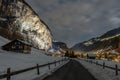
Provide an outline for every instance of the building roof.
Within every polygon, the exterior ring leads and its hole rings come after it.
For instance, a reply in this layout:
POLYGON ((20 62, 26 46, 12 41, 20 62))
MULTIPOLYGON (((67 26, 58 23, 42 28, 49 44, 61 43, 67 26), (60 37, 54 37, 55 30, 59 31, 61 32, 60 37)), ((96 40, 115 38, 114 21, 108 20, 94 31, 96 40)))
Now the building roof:
POLYGON ((17 39, 13 40, 8 43, 2 46, 5 46, 11 43, 11 42, 18 41, 29 46, 31 46, 31 44, 21 40, 17 39))

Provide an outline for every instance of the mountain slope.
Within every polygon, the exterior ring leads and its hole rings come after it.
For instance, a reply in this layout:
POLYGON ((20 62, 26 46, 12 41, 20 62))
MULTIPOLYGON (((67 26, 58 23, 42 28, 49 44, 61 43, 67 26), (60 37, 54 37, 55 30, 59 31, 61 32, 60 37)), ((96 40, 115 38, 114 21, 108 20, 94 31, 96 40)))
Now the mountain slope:
POLYGON ((120 37, 119 39, 120 35, 120 27, 115 29, 114 29, 107 32, 101 36, 96 38, 93 38, 87 41, 85 41, 81 43, 79 43, 72 47, 73 51, 74 50, 80 51, 83 52, 81 51, 86 52, 95 50, 104 49, 110 46, 114 47, 112 48, 117 48, 118 46, 118 44, 120 40, 119 41, 120 37))
POLYGON ((100 37, 101 38, 109 37, 112 36, 120 34, 120 27, 109 31, 100 37))

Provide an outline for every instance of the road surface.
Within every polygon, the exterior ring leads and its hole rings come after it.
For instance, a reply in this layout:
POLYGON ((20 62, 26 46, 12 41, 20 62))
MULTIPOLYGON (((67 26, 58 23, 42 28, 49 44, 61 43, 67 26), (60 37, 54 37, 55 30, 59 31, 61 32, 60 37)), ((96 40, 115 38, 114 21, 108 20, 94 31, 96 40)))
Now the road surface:
MULTIPOLYGON (((55 72, 51 75, 45 78, 44 80, 96 80, 82 65, 78 62, 74 60, 70 60, 69 62, 55 72)), ((37 80, 39 80, 38 78, 37 80)))

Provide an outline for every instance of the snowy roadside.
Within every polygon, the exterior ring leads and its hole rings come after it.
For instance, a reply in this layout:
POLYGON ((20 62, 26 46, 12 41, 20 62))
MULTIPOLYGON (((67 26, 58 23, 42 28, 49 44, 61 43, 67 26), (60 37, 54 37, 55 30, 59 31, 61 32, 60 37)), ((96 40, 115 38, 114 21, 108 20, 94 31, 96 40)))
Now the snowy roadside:
MULTIPOLYGON (((56 61, 63 59, 61 56, 61 58, 53 57, 45 55, 46 52, 32 48, 31 53, 32 54, 25 54, 12 52, 6 51, 4 51, 0 49, 0 75, 5 74, 3 73, 7 73, 7 68, 11 68, 11 71, 17 71, 23 69, 30 68, 28 67, 36 66, 36 64, 42 65, 48 63, 56 61)), ((39 77, 39 76, 44 74, 48 72, 49 70, 47 65, 46 67, 40 68, 40 75, 38 76, 37 74, 37 70, 35 70, 37 69, 33 70, 20 74, 16 75, 11 77, 11 80, 31 80, 37 78, 35 77, 39 77)), ((10 41, 4 38, 0 37, 0 46, 1 46, 9 42, 10 41)), ((51 68, 51 70, 55 68, 55 65, 52 65, 51 68)), ((0 79, 1 80, 6 80, 6 78, 4 79, 0 79)), ((57 65, 58 66, 59 66, 58 62, 57 65)))
MULTIPOLYGON (((0 75, 6 73, 7 68, 9 68, 10 67, 12 71, 20 70, 23 69, 28 68, 34 66, 38 63, 40 65, 56 61, 63 59, 64 58, 57 58, 44 55, 45 54, 40 51, 35 49, 33 49, 34 53, 29 54, 25 55, 27 54, 19 54, 8 52, 2 51, 1 49, 0 56, 0 75)), ((50 73, 51 70, 52 70, 52 71, 62 65, 62 62, 61 64, 57 63, 55 67, 55 64, 51 65, 50 66, 51 69, 50 71, 48 67, 48 66, 40 68, 40 75, 37 75, 37 70, 35 70, 37 69, 33 70, 20 74, 16 75, 11 77, 11 80, 32 80, 36 78, 37 77, 43 76, 44 75, 48 73, 50 73)), ((5 79, 0 79, 3 80, 7 80, 5 79)))
MULTIPOLYGON (((59 64, 58 62, 55 67, 54 63, 53 65, 50 65, 50 68, 52 69, 49 70, 48 66, 41 68, 39 68, 40 72, 40 75, 37 74, 37 70, 36 69, 31 71, 26 72, 21 74, 16 75, 11 77, 11 80, 37 80, 37 79, 40 80, 44 79, 46 77, 51 74, 62 66, 68 62, 67 60, 66 62, 59 64), (38 79, 38 78, 39 78, 40 79, 38 79)), ((3 79, 1 80, 5 80, 7 79, 3 79)))
MULTIPOLYGON (((110 69, 105 68, 104 70, 102 67, 95 64, 93 64, 77 59, 75 60, 79 61, 92 75, 98 80, 120 80, 120 71, 118 76, 115 75, 115 71, 110 69)), ((107 65, 109 62, 109 64, 113 65, 111 64, 114 64, 114 62, 112 62, 108 61, 110 62, 106 61, 107 65), (107 62, 108 62, 108 63, 107 63, 107 62)), ((102 60, 98 60, 98 64, 100 62, 104 62, 102 60)), ((119 63, 118 62, 118 64, 119 64, 119 63)))

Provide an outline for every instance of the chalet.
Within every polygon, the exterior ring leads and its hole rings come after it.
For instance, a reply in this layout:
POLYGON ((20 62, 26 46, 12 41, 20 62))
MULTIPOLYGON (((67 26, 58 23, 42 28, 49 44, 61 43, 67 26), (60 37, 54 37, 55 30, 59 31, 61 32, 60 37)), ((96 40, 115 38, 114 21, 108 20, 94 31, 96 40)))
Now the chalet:
POLYGON ((2 46, 2 48, 3 50, 15 52, 29 54, 31 51, 31 45, 20 40, 16 39, 17 40, 14 40, 2 46))

